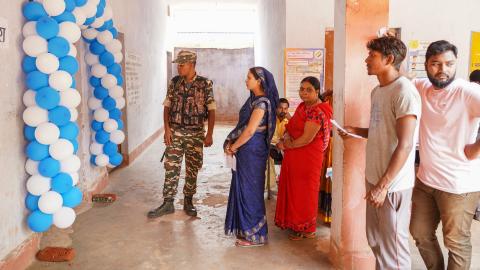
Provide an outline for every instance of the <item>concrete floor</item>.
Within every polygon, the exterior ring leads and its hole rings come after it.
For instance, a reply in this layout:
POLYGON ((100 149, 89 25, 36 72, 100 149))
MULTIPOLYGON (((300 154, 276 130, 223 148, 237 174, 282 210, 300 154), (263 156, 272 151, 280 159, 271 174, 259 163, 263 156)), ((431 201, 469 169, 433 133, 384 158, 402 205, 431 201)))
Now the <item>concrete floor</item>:
MULTIPOLYGON (((51 230, 42 238, 42 247, 49 245, 60 246, 72 246, 76 251, 76 259, 70 263, 52 263, 36 262, 28 269, 83 269, 121 270, 126 269, 263 269, 333 269, 328 259, 329 241, 329 228, 319 223, 318 228, 318 239, 295 242, 287 240, 287 232, 280 230, 272 224, 275 207, 275 200, 267 201, 267 210, 269 225, 269 244, 263 247, 246 249, 234 247, 234 237, 224 235, 223 229, 230 178, 230 171, 224 167, 224 159, 221 145, 231 127, 217 126, 215 133, 215 143, 213 147, 205 149, 205 159, 204 166, 199 175, 197 201, 199 216, 195 218, 187 217, 182 210, 182 193, 183 181, 179 187, 179 194, 176 204, 178 211, 171 215, 151 221, 146 218, 146 213, 161 203, 164 172, 163 167, 159 160, 164 148, 162 140, 158 140, 133 164, 127 168, 115 171, 110 176, 110 186, 104 191, 116 193, 118 198, 115 203, 108 205, 94 205, 87 211, 78 216, 73 228, 68 230, 51 230)), ((480 269, 480 222, 475 222, 473 229, 474 252, 472 269, 480 269)), ((423 263, 412 242, 413 269, 424 269, 423 263)))

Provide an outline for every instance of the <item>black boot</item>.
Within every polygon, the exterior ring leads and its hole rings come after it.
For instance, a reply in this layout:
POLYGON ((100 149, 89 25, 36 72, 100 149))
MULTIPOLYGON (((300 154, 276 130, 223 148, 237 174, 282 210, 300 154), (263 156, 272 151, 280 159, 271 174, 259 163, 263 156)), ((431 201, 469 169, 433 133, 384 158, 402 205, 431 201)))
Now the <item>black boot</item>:
POLYGON ((156 218, 169 214, 174 213, 175 210, 173 202, 174 202, 173 199, 165 199, 162 205, 159 207, 155 209, 148 212, 148 218, 156 218))
POLYGON ((184 209, 185 213, 189 216, 196 217, 197 215, 197 211, 193 204, 192 200, 192 196, 185 196, 184 201, 184 209))

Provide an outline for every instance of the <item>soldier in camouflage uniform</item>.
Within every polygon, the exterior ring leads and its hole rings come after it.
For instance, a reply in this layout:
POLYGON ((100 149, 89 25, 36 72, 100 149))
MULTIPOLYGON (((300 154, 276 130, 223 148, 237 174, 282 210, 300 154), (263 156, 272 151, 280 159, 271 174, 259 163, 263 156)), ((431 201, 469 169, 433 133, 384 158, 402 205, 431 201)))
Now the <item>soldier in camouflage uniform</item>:
POLYGON ((203 163, 203 146, 208 147, 212 145, 212 140, 216 106, 213 93, 213 84, 211 80, 197 75, 195 70, 196 54, 190 51, 180 51, 177 57, 173 62, 178 64, 177 68, 179 76, 174 77, 170 82, 164 104, 164 119, 165 133, 164 138, 166 146, 165 163, 165 180, 163 192, 164 201, 162 205, 148 213, 148 217, 155 218, 167 214, 173 213, 175 209, 173 203, 177 190, 183 157, 185 154, 186 173, 184 190, 184 211, 191 216, 197 216, 197 211, 193 205, 192 198, 196 191, 197 174, 203 163), (208 119, 208 130, 205 136, 204 122, 208 119))

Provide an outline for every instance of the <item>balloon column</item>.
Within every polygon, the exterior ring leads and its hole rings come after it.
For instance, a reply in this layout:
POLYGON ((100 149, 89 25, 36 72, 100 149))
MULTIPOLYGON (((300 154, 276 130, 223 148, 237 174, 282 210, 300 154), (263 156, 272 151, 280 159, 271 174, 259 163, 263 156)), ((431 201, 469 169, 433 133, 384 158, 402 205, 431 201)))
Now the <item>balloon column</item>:
POLYGON ((103 0, 37 0, 26 3, 23 7, 23 14, 27 21, 23 28, 23 49, 26 55, 21 65, 26 75, 26 90, 23 97, 23 101, 26 108, 23 114, 25 124, 24 135, 28 142, 26 149, 27 158, 25 169, 30 176, 26 183, 28 194, 25 200, 26 207, 31 211, 27 219, 28 227, 35 232, 43 232, 48 230, 52 224, 60 228, 66 228, 72 225, 76 217, 74 208, 82 202, 82 193, 77 186, 81 161, 77 155, 79 127, 76 122, 78 115, 76 108, 81 103, 81 97, 76 88, 74 76, 79 67, 76 48, 73 44, 83 36, 90 48, 84 59, 90 67, 91 76, 89 81, 94 90, 88 104, 93 111, 94 120, 91 126, 94 131, 93 142, 90 147, 93 165, 117 167, 122 161, 117 145, 123 142, 125 136, 122 131, 121 110, 125 104, 123 96, 121 69, 120 63, 122 59, 121 44, 116 38, 118 33, 113 24, 111 7, 103 0))

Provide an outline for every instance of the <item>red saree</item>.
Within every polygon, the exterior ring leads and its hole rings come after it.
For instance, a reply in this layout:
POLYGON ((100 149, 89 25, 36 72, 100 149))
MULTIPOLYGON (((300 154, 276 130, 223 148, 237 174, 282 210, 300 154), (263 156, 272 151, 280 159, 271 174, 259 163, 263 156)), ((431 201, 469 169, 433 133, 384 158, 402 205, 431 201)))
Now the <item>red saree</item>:
POLYGON ((319 124, 321 128, 312 142, 305 146, 286 150, 281 168, 278 191, 275 220, 275 224, 282 229, 291 229, 297 232, 315 232, 318 209, 318 204, 321 172, 324 154, 329 142, 331 126, 330 121, 332 114, 332 107, 327 103, 321 103, 308 108, 302 102, 296 110, 294 115, 286 126, 288 134, 295 139, 299 137, 303 134, 304 126, 307 121, 312 121, 319 124))

